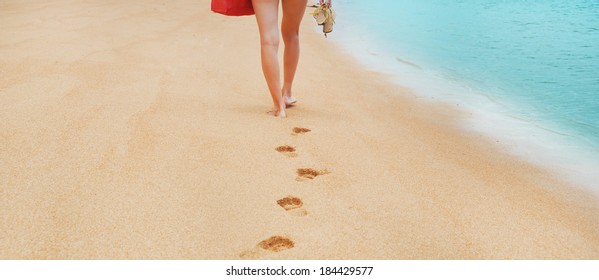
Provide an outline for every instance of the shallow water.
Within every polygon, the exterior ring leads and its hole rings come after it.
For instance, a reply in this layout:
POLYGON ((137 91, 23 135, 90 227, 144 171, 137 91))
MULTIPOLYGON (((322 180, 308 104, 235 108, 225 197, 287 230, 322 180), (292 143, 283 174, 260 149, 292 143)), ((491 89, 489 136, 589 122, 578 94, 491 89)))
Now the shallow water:
POLYGON ((445 100, 473 112, 473 116, 464 128, 487 132, 501 138, 515 153, 528 155, 535 161, 544 163, 551 162, 570 175, 572 179, 596 186, 599 172, 599 1, 509 0, 480 1, 470 0, 455 1, 425 0, 421 1, 391 0, 370 1, 338 0, 333 3, 338 13, 337 22, 329 40, 340 42, 363 63, 376 70, 393 74, 399 82, 430 98, 445 100))

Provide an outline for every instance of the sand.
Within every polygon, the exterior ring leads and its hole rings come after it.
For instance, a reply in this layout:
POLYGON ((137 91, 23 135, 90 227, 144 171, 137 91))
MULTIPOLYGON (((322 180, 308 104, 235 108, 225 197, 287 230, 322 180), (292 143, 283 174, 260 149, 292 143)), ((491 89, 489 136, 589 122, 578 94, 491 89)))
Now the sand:
POLYGON ((73 1, 69 0, 23 1, 0 1, 0 259, 508 259, 599 259, 599 199, 582 188, 563 182, 551 172, 514 157, 486 136, 462 132, 455 128, 465 114, 448 105, 426 102, 380 73, 368 71, 318 32, 308 14, 302 26, 302 55, 294 89, 299 103, 288 111, 289 119, 279 119, 266 115, 271 103, 260 67, 257 28, 253 17, 228 18, 209 12, 209 1, 73 1))

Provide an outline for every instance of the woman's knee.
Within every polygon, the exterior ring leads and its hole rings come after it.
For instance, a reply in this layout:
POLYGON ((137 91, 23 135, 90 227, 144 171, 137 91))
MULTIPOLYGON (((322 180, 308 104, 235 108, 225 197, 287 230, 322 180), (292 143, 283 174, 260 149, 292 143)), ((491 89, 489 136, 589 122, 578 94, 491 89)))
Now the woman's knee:
POLYGON ((264 34, 261 38, 261 45, 264 47, 273 47, 278 48, 279 44, 279 37, 277 33, 273 33, 269 34, 264 34))
POLYGON ((292 43, 299 42, 299 30, 283 30, 282 33, 283 40, 285 43, 286 44, 292 43))

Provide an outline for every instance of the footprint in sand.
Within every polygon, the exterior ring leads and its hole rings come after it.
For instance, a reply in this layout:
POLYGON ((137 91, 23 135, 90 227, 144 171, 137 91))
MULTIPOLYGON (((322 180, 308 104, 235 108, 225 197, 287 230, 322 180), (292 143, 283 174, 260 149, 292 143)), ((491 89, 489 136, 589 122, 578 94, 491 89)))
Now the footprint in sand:
POLYGON ((289 157, 294 158, 292 157, 297 157, 296 148, 291 146, 285 145, 275 148, 277 149, 275 150, 289 157))
POLYGON ((307 212, 304 208, 300 208, 303 206, 303 201, 299 198, 291 196, 287 196, 287 197, 277 200, 277 204, 290 214, 294 216, 307 216, 307 212))
POLYGON ((278 252, 289 249, 294 248, 295 244, 292 240, 286 237, 280 236, 273 236, 260 242, 252 249, 244 252, 240 254, 240 258, 245 259, 254 259, 262 257, 266 255, 271 252, 278 252))
POLYGON ((307 133, 311 131, 310 129, 298 127, 294 127, 292 131, 292 135, 298 135, 307 133))
POLYGON ((297 174, 296 181, 299 181, 312 180, 318 176, 323 175, 330 173, 327 169, 322 170, 318 170, 310 168, 299 168, 301 169, 297 169, 297 174))

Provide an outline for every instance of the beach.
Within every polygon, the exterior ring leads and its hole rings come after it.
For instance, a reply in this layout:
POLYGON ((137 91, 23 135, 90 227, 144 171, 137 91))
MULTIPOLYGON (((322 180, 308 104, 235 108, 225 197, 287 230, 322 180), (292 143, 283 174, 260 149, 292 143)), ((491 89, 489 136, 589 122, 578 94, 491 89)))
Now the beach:
POLYGON ((599 259, 599 199, 595 194, 508 153, 495 139, 455 128, 467 113, 452 106, 423 100, 387 76, 364 68, 316 30, 308 8, 300 31, 302 52, 293 91, 299 102, 287 111, 287 120, 267 116, 271 103, 260 65, 258 32, 254 17, 227 17, 210 12, 209 1, 47 1, 1 1, 0 6, 0 243, 0 259, 452 259, 599 259))

